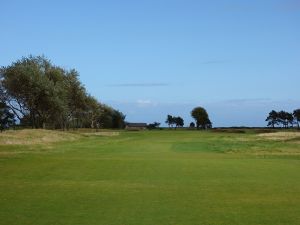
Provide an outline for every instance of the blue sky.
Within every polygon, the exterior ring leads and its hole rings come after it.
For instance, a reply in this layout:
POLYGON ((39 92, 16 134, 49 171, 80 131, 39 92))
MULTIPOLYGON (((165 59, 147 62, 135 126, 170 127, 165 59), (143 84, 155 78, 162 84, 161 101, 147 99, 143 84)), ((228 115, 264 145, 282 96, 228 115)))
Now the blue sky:
POLYGON ((134 122, 163 122, 168 114, 184 116, 186 124, 192 121, 188 113, 196 106, 205 106, 215 126, 264 126, 266 114, 273 109, 293 110, 300 107, 299 91, 300 77, 300 0, 224 1, 161 0, 137 1, 56 1, 26 1, 2 0, 0 4, 1 11, 0 16, 0 65, 4 66, 24 56, 45 54, 55 64, 68 68, 74 68, 79 71, 81 80, 89 92, 101 101, 119 109, 127 115, 127 120, 134 122))

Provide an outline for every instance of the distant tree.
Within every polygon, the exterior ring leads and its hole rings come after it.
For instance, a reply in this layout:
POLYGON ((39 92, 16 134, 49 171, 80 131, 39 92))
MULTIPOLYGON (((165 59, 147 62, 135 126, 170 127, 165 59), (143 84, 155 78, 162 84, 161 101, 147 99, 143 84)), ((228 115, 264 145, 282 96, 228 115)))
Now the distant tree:
POLYGON ((294 124, 294 120, 293 113, 287 113, 286 116, 287 123, 291 125, 293 128, 294 124))
POLYGON ((165 122, 166 122, 167 125, 168 123, 169 129, 171 126, 172 128, 175 123, 174 117, 170 115, 167 115, 167 118, 165 122))
POLYGON ((293 123, 294 119, 293 114, 282 110, 283 111, 278 112, 278 120, 282 125, 284 128, 288 128, 288 126, 290 123, 293 127, 293 123))
POLYGON ((191 122, 189 127, 191 128, 195 128, 195 123, 193 122, 191 122))
POLYGON ((212 126, 212 124, 209 118, 207 111, 202 107, 197 107, 192 110, 191 115, 195 120, 196 122, 197 129, 202 128, 200 129, 205 129, 213 127, 212 126))
POLYGON ((299 128, 300 119, 300 109, 296 109, 295 111, 294 109, 293 115, 298 127, 299 130, 300 126, 299 128))
POLYGON ((146 127, 151 130, 151 129, 155 129, 159 128, 160 124, 161 123, 155 122, 153 123, 151 123, 146 127))
POLYGON ((267 118, 266 119, 266 120, 268 123, 267 127, 268 126, 272 126, 272 128, 275 128, 275 125, 278 125, 279 121, 278 114, 275 110, 272 110, 269 114, 267 118))
POLYGON ((10 108, 4 102, 0 102, 0 128, 1 132, 5 129, 9 128, 10 126, 14 125, 15 121, 15 117, 13 113, 11 111, 10 113, 10 108))
POLYGON ((183 118, 179 117, 173 117, 174 123, 175 121, 176 128, 179 127, 183 127, 184 126, 184 122, 183 118))

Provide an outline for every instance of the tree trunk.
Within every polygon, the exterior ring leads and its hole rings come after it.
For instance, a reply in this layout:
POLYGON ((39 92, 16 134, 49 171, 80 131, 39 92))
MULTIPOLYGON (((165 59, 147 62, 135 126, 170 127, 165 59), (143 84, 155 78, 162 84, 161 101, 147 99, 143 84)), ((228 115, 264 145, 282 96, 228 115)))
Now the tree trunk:
POLYGON ((94 120, 92 118, 91 125, 92 130, 94 127, 94 120))
POLYGON ((35 113, 33 113, 35 112, 31 113, 31 117, 32 129, 36 128, 35 125, 35 113))

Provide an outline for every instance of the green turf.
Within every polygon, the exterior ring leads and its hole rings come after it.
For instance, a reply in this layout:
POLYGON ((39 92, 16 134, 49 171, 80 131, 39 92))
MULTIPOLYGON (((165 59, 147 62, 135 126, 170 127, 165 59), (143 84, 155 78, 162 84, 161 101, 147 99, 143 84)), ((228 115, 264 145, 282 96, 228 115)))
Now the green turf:
POLYGON ((190 131, 147 131, 145 132, 123 132, 118 136, 111 137, 91 136, 84 137, 79 141, 56 143, 49 145, 0 146, 0 157, 0 225, 77 225, 191 225, 258 225, 262 224, 275 225, 300 225, 300 141, 277 141, 260 139, 254 134, 232 134, 190 131))

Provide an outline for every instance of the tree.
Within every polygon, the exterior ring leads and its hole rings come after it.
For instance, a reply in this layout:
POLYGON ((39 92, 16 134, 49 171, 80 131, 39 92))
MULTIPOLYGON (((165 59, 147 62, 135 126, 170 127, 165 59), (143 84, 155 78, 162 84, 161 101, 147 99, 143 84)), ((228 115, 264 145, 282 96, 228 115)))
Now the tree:
POLYGON ((126 115, 125 115, 119 111, 117 110, 113 110, 112 117, 112 128, 121 129, 123 129, 125 126, 125 121, 126 115))
POLYGON ((205 129, 213 127, 212 126, 212 124, 209 118, 207 111, 202 107, 197 107, 192 110, 191 115, 195 120, 196 122, 197 129, 202 128, 200 129, 205 129))
POLYGON ((167 115, 167 118, 165 122, 168 124, 169 128, 172 127, 173 127, 174 123, 175 125, 174 117, 170 115, 167 115))
POLYGON ((293 128, 294 124, 294 118, 292 113, 287 113, 286 116, 287 123, 291 125, 293 128))
POLYGON ((0 128, 1 132, 5 129, 6 129, 15 124, 15 117, 13 113, 11 112, 10 111, 9 107, 4 102, 0 102, 0 128))
POLYGON ((104 104, 101 104, 101 114, 99 118, 98 117, 98 122, 102 128, 110 128, 123 129, 125 126, 125 120, 126 116, 122 113, 104 104))
POLYGON ((195 123, 193 122, 191 122, 189 127, 191 128, 195 128, 195 123))
POLYGON ((274 110, 272 110, 269 114, 267 118, 266 119, 266 120, 268 123, 267 127, 268 126, 272 126, 272 128, 275 128, 275 125, 278 125, 279 119, 278 121, 279 117, 278 119, 278 113, 274 110))
POLYGON ((97 100, 97 99, 92 96, 88 95, 86 98, 86 103, 85 101, 86 107, 86 109, 83 121, 83 126, 86 127, 90 127, 90 128, 98 130, 99 127, 100 129, 100 125, 101 121, 100 122, 101 115, 103 112, 103 110, 100 103, 97 100))
POLYGON ((58 90, 63 90, 56 86, 54 81, 50 79, 54 70, 49 60, 41 56, 34 57, 30 56, 27 58, 23 58, 11 64, 10 66, 2 68, 1 72, 3 89, 5 90, 6 100, 7 103, 10 108, 19 119, 27 115, 31 122, 32 127, 44 127, 47 120, 54 116, 53 108, 54 110, 59 111, 61 104, 58 90))
POLYGON ((75 69, 67 70, 52 64, 48 59, 43 56, 29 56, 17 61, 6 67, 0 68, 0 100, 6 103, 12 113, 17 117, 21 124, 31 125, 34 128, 59 128, 64 129, 84 127, 96 127, 102 126, 106 128, 124 128, 125 115, 118 111, 97 101, 96 99, 88 94, 84 86, 79 79, 79 74, 75 69))
POLYGON ((296 109, 295 111, 294 109, 293 115, 298 127, 299 130, 300 116, 300 109, 296 109))
POLYGON ((155 122, 153 123, 152 123, 147 126, 149 130, 150 129, 151 131, 151 129, 155 129, 159 128, 160 124, 159 122, 155 122))
POLYGON ((180 117, 173 117, 174 123, 175 121, 176 128, 179 127, 183 127, 184 125, 184 120, 180 117))
POLYGON ((293 117, 292 113, 288 113, 288 112, 281 110, 283 111, 278 112, 278 120, 282 125, 284 128, 288 128, 288 125, 291 124, 293 126, 294 117, 293 117))

